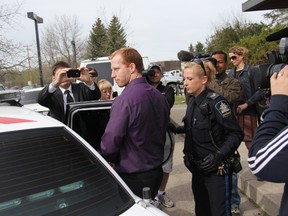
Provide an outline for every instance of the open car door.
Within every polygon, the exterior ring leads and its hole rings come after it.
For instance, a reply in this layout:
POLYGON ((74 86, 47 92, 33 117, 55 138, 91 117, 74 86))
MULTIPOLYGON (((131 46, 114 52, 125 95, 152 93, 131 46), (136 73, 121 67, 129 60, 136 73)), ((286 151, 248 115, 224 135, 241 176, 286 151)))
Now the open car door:
MULTIPOLYGON (((66 117, 65 124, 76 132, 83 138, 93 147, 99 152, 100 149, 101 138, 105 131, 105 129, 109 120, 111 107, 114 100, 104 100, 102 101, 92 101, 76 102, 67 104, 66 113, 66 117)), ((164 158, 163 165, 172 155, 174 141, 174 137, 171 133, 167 131, 166 136, 164 158)))
POLYGON ((110 116, 110 111, 113 101, 114 100, 104 100, 102 101, 89 101, 69 103, 66 110, 66 117, 65 124, 76 132, 83 138, 93 147, 99 152, 100 149, 101 138, 104 132, 110 116))

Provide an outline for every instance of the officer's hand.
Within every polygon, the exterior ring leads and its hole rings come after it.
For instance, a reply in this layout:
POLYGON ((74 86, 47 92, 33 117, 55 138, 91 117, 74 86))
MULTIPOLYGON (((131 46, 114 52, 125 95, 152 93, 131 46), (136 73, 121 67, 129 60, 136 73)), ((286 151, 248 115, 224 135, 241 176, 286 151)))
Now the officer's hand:
POLYGON ((223 158, 223 154, 221 152, 217 151, 218 152, 212 153, 208 155, 203 159, 201 165, 200 163, 200 168, 203 172, 208 173, 217 170, 217 168, 221 163, 223 158))
POLYGON ((178 126, 176 132, 176 133, 181 134, 181 133, 185 133, 185 127, 183 126, 178 126))
POLYGON ((169 122, 168 125, 169 130, 173 132, 174 134, 185 133, 185 129, 184 126, 178 126, 178 127, 173 124, 174 123, 169 122))
POLYGON ((169 122, 168 125, 169 130, 175 134, 176 134, 177 130, 177 128, 173 123, 169 122))

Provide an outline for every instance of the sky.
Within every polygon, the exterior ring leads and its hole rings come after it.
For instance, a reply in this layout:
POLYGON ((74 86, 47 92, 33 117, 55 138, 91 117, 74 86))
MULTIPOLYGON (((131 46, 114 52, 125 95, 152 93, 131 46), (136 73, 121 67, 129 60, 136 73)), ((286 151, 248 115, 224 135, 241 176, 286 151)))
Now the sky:
MULTIPOLYGON (((97 18, 108 24, 114 14, 119 18, 127 34, 127 45, 138 50, 142 56, 147 56, 151 62, 156 61, 173 60, 177 60, 177 53, 181 50, 187 50, 190 44, 196 45, 197 42, 205 43, 206 39, 213 34, 216 27, 225 23, 226 21, 233 20, 235 17, 254 22, 264 21, 263 14, 270 11, 264 11, 242 12, 242 4, 248 0, 222 0, 218 1, 212 0, 141 0, 83 0, 79 1, 71 0, 18 0, 18 2, 22 2, 21 11, 21 15, 17 21, 18 24, 11 30, 3 35, 15 42, 20 42, 28 46, 36 51, 35 26, 32 20, 27 18, 27 12, 33 12, 44 19, 44 23, 38 25, 40 38, 40 48, 41 46, 41 33, 46 25, 52 25, 55 21, 55 17, 63 15, 72 16, 77 16, 80 25, 83 38, 88 38, 91 29, 97 18)), ((2 3, 12 5, 17 1, 16 0, 1 0, 0 6, 2 3)))

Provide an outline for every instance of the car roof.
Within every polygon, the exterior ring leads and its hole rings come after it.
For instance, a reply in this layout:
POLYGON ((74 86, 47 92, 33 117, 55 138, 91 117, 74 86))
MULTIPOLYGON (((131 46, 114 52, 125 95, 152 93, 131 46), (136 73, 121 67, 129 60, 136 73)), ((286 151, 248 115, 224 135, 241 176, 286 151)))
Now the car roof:
POLYGON ((25 89, 23 90, 25 93, 28 92, 40 91, 45 87, 35 87, 37 88, 25 89))
POLYGON ((67 126, 60 122, 48 116, 45 116, 32 110, 23 107, 11 106, 0 106, 0 132, 4 132, 21 130, 38 128, 57 127, 67 127, 67 126))

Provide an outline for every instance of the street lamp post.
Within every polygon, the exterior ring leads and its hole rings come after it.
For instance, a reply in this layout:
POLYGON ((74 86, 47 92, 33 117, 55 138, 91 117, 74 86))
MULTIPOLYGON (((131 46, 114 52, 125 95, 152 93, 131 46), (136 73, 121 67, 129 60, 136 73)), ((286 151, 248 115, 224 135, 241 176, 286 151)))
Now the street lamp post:
POLYGON ((42 18, 38 16, 33 12, 27 12, 27 17, 33 20, 34 20, 35 24, 36 41, 37 45, 38 62, 39 66, 40 78, 40 84, 43 88, 44 85, 43 82, 43 74, 42 69, 41 56, 40 47, 39 38, 38 27, 38 23, 43 23, 43 18, 42 18))
POLYGON ((75 69, 77 67, 77 63, 76 48, 76 44, 74 40, 71 41, 71 42, 73 49, 73 62, 75 69))

